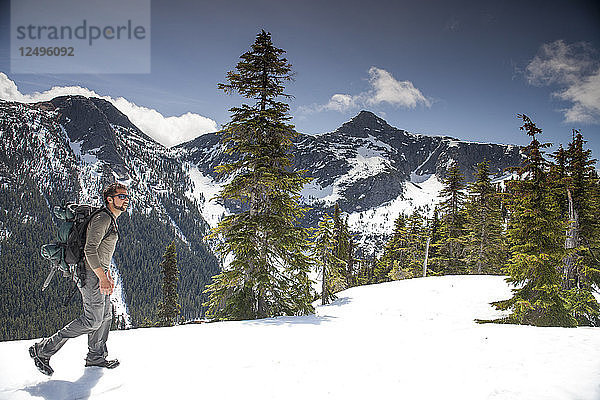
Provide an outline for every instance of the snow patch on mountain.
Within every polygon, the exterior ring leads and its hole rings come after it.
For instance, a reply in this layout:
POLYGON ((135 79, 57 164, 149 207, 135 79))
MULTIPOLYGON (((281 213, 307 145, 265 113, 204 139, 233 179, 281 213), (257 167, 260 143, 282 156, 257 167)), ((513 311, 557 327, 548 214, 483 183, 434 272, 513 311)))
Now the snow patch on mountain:
POLYGON ((340 197, 338 193, 334 196, 334 184, 323 187, 319 184, 317 180, 313 180, 305 185, 300 193, 303 203, 310 205, 316 202, 321 202, 330 204, 335 202, 340 197))
MULTIPOLYGON (((65 135, 72 150, 75 156, 81 159, 82 164, 93 165, 99 161, 94 151, 82 152, 81 147, 83 141, 79 141, 71 142, 65 132, 65 135)), ((64 130, 62 126, 60 127, 64 130)))
POLYGON ((383 237, 388 237, 394 231, 394 222, 400 214, 410 215, 416 208, 423 208, 429 218, 433 211, 433 206, 441 201, 439 194, 444 185, 435 174, 430 177, 418 185, 412 182, 407 182, 403 183, 403 193, 393 200, 373 209, 350 213, 348 217, 348 224, 352 232, 367 232, 370 234, 360 236, 361 241, 360 246, 367 250, 367 253, 380 253, 382 249, 381 243, 370 241, 374 236, 383 237))
POLYGON ((382 156, 381 152, 365 146, 357 148, 353 158, 347 158, 347 162, 351 167, 347 173, 338 177, 333 183, 324 187, 320 184, 318 178, 306 185, 300 193, 303 201, 308 205, 317 204, 327 207, 332 206, 339 200, 344 197, 344 190, 359 180, 368 178, 379 174, 391 168, 390 161, 382 156))
POLYGON ((177 224, 167 212, 167 217, 170 224, 173 228, 175 235, 180 239, 189 247, 190 243, 177 224))
POLYGON ((211 228, 216 227, 219 221, 225 216, 229 214, 226 208, 222 205, 218 203, 214 197, 220 193, 226 182, 216 182, 209 176, 203 174, 196 165, 186 163, 185 168, 188 172, 188 175, 192 182, 192 184, 185 193, 186 197, 193 201, 197 201, 202 215, 211 228))
MULTIPOLYGON (((383 149, 390 153, 392 153, 396 151, 393 147, 386 143, 369 134, 366 139, 367 143, 368 141, 370 145, 369 147, 380 149, 383 149)), ((379 131, 381 130, 376 130, 379 131)))

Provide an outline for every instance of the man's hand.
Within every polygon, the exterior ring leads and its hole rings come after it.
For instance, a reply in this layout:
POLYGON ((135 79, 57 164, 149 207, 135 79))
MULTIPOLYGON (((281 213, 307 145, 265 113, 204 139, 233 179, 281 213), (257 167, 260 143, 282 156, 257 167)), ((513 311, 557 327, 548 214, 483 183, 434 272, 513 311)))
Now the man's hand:
POLYGON ((100 278, 100 290, 101 294, 105 295, 109 295, 112 294, 113 288, 111 281, 105 276, 104 279, 100 278))
POLYGON ((93 270, 99 279, 100 292, 104 295, 108 295, 112 294, 113 289, 114 285, 112 282, 112 277, 110 281, 109 279, 102 268, 97 268, 93 270))
POLYGON ((110 283, 111 283, 112 288, 113 290, 115 286, 114 279, 113 279, 109 268, 107 271, 107 277, 110 283))

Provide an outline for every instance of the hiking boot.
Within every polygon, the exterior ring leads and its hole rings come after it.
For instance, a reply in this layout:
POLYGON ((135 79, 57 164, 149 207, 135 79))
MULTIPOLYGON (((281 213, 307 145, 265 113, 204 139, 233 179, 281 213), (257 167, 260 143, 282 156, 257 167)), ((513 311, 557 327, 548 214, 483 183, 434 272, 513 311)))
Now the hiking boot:
POLYGON ((90 361, 86 359, 86 362, 85 367, 100 367, 104 368, 111 369, 115 368, 120 365, 120 363, 117 359, 111 360, 103 360, 95 362, 90 362, 90 361))
POLYGON ((35 365, 40 372, 46 375, 51 376, 54 372, 49 363, 49 358, 41 357, 38 352, 37 344, 33 344, 29 349, 29 354, 31 358, 33 358, 35 365))

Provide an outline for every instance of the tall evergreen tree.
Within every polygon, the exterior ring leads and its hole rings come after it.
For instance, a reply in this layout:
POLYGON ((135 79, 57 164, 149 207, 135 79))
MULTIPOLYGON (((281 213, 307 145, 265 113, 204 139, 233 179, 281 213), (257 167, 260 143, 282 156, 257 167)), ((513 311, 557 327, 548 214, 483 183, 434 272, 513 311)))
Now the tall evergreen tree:
POLYGON ((565 247, 567 253, 563 261, 562 286, 567 292, 566 296, 571 310, 580 325, 600 325, 600 308, 592 293, 594 285, 600 288, 600 262, 594 255, 594 249, 598 249, 600 232, 599 211, 599 202, 600 196, 597 179, 594 169, 595 160, 591 158, 591 150, 584 150, 585 141, 580 131, 573 130, 573 138, 566 151, 566 162, 563 182, 566 204, 568 223, 565 247))
POLYGON ((237 93, 254 102, 230 109, 233 117, 220 134, 222 143, 227 146, 227 151, 235 157, 236 161, 217 167, 218 172, 232 178, 219 195, 218 199, 242 202, 246 207, 243 211, 223 219, 209 237, 219 239, 218 251, 223 258, 231 261, 208 288, 208 317, 222 319, 250 319, 281 315, 294 315, 311 313, 313 295, 308 274, 311 267, 310 258, 305 254, 309 251, 308 232, 296 222, 306 211, 299 206, 299 193, 308 179, 292 169, 291 156, 292 138, 297 134, 289 123, 289 105, 277 99, 292 97, 284 92, 284 83, 292 79, 291 65, 282 55, 286 52, 274 46, 270 34, 263 30, 257 36, 251 50, 243 54, 235 69, 227 74, 228 83, 218 85, 228 94, 237 93))
POLYGON ((443 180, 444 186, 439 195, 444 199, 439 205, 439 209, 441 216, 438 234, 440 239, 433 243, 435 257, 432 258, 432 268, 434 273, 443 274, 453 274, 466 273, 466 263, 464 258, 465 236, 465 227, 464 204, 466 196, 464 192, 465 187, 464 178, 458 165, 454 164, 447 170, 447 175, 443 180))
POLYGON ((568 310, 568 305, 561 292, 561 280, 559 271, 564 254, 563 238, 564 226, 560 220, 560 210, 553 198, 548 180, 548 162, 544 156, 544 149, 550 144, 541 144, 536 136, 543 133, 527 115, 518 115, 523 121, 522 129, 531 137, 531 143, 523 150, 526 158, 522 167, 515 169, 521 179, 508 182, 508 190, 511 195, 508 206, 510 214, 508 233, 511 256, 507 264, 508 282, 516 286, 511 299, 493 303, 498 309, 511 311, 504 322, 542 326, 573 326, 577 323, 568 310))
POLYGON ((498 194, 490 179, 488 163, 483 162, 477 165, 476 181, 469 185, 469 197, 466 207, 466 228, 467 234, 466 249, 466 257, 472 273, 500 274, 508 252, 505 249, 503 234, 503 223, 500 199, 498 194))
POLYGON ((163 278, 162 295, 162 300, 158 307, 159 325, 164 326, 172 326, 177 324, 180 311, 180 307, 177 289, 179 273, 177 265, 177 255, 174 241, 167 247, 163 256, 163 260, 160 265, 163 278))

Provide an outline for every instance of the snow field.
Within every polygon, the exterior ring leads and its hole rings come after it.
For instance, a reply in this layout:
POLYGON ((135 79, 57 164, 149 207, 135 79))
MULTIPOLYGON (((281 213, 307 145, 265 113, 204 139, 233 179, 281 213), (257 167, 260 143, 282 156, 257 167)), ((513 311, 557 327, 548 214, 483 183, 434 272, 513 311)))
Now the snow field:
POLYGON ((497 399, 600 399, 600 328, 544 328, 474 323, 475 318, 487 319, 502 316, 487 303, 510 297, 510 289, 500 276, 445 276, 422 278, 354 288, 339 293, 333 305, 317 306, 315 316, 285 317, 253 321, 228 322, 111 332, 108 344, 110 356, 119 358, 122 365, 113 371, 82 367, 87 344, 84 337, 71 340, 50 361, 56 373, 49 379, 37 372, 26 350, 33 340, 0 343, 0 399, 110 399, 153 398, 294 399, 497 399))

